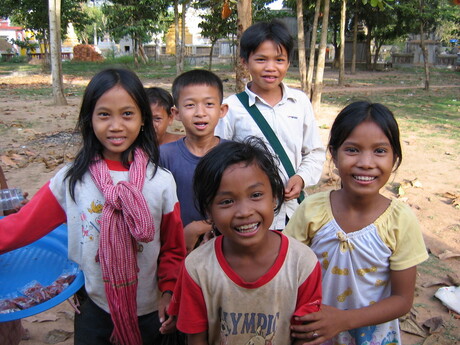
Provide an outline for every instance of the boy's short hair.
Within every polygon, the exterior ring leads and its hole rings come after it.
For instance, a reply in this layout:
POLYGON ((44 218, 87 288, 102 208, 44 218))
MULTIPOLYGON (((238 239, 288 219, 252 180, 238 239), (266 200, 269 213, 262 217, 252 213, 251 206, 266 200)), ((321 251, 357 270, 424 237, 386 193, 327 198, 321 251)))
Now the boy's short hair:
POLYGON ((174 79, 172 87, 172 93, 175 105, 177 105, 179 100, 180 94, 183 88, 192 85, 206 85, 218 89, 220 98, 220 104, 223 100, 223 84, 221 80, 217 75, 210 71, 202 69, 197 69, 189 71, 183 73, 174 79))
POLYGON ((170 93, 164 89, 157 87, 150 87, 145 89, 149 100, 150 105, 151 104, 156 104, 161 107, 165 109, 168 115, 171 115, 171 109, 174 105, 173 99, 170 93))
POLYGON ((260 22, 253 25, 246 29, 242 35, 240 41, 240 57, 248 62, 250 54, 257 50, 258 47, 264 42, 268 40, 272 41, 277 45, 285 48, 287 52, 289 61, 291 60, 294 44, 293 38, 284 23, 278 20, 273 20, 269 22, 260 22))

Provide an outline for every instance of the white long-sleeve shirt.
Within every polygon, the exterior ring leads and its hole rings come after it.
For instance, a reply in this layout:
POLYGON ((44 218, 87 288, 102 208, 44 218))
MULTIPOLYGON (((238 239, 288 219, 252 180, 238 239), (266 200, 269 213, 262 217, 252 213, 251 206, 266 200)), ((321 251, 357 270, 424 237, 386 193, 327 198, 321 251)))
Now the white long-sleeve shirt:
MULTIPOLYGON (((283 96, 280 102, 274 106, 270 105, 250 90, 247 84, 245 90, 249 98, 249 106, 255 104, 275 133, 286 152, 297 174, 303 179, 305 187, 315 185, 320 179, 325 159, 325 149, 322 143, 310 101, 304 92, 287 87, 282 82, 283 96)), ((226 116, 220 120, 215 130, 215 134, 220 137, 226 139, 240 141, 251 135, 263 138, 268 146, 271 147, 258 126, 236 95, 231 95, 222 102, 229 105, 229 110, 226 116)), ((284 229, 286 216, 291 217, 298 205, 296 200, 291 200, 284 203, 271 228, 276 229, 284 229)), ((280 170, 285 186, 290 178, 280 162, 280 170)))

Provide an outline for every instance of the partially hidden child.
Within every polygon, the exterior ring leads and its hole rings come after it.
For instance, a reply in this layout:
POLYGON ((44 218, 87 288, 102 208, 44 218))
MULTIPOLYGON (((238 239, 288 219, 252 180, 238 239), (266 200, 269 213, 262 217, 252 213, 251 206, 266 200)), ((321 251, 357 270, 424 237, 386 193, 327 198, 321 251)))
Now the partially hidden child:
POLYGON ((168 132, 168 127, 173 124, 174 116, 171 111, 174 105, 173 99, 170 93, 164 89, 157 87, 150 87, 145 89, 149 100, 153 118, 153 123, 159 145, 175 141, 183 137, 181 134, 173 133, 168 132))
POLYGON ((181 207, 181 215, 184 227, 184 233, 188 253, 201 243, 205 242, 213 233, 210 225, 195 207, 195 198, 192 185, 193 175, 199 160, 210 150, 224 141, 213 133, 219 120, 226 115, 229 106, 222 104, 223 96, 223 85, 221 80, 215 73, 202 69, 196 69, 181 74, 173 81, 172 92, 175 105, 171 110, 177 120, 182 122, 186 134, 184 138, 161 146, 160 151, 160 164, 171 172, 176 180, 178 197, 181 207))
POLYGON ((284 229, 287 219, 291 216, 298 205, 297 201, 305 187, 315 185, 320 179, 325 159, 325 150, 320 138, 318 128, 310 101, 304 92, 289 87, 283 82, 289 67, 293 52, 294 40, 284 24, 279 21, 257 23, 248 28, 243 34, 240 41, 240 57, 250 74, 252 79, 246 85, 244 92, 232 95, 223 101, 230 107, 227 116, 220 120, 216 130, 216 135, 226 139, 240 141, 248 136, 253 135, 263 138, 273 152, 281 158, 280 171, 285 185, 285 201, 271 228, 279 230, 284 229), (266 131, 271 131, 274 140, 269 138, 266 131), (285 152, 286 159, 282 158, 281 150, 285 152), (259 122, 266 122, 264 127, 259 122))
POLYGON ((318 311, 321 301, 321 268, 312 250, 303 244, 276 231, 269 230, 275 214, 281 207, 284 197, 284 186, 274 159, 260 138, 250 137, 243 142, 225 142, 215 147, 201 159, 196 168, 193 185, 200 211, 222 235, 215 237, 189 254, 184 263, 169 310, 171 315, 177 315, 177 328, 188 336, 188 345, 255 344, 300 344, 304 341, 292 341, 289 327, 294 316, 318 311))
POLYGON ((173 176, 165 170, 158 167, 159 156, 148 98, 140 80, 133 72, 123 69, 106 69, 95 75, 85 89, 77 125, 82 137, 82 146, 74 161, 64 167, 17 213, 0 220, 0 254, 24 246, 42 237, 62 223, 68 223, 68 257, 79 265, 84 273, 87 298, 75 318, 74 345, 116 344, 129 345, 150 344, 174 329, 174 320, 165 313, 174 290, 179 268, 185 256, 183 230, 173 176))
POLYGON ((418 221, 408 205, 396 199, 390 199, 381 194, 391 175, 401 165, 402 155, 398 125, 391 111, 382 104, 358 101, 347 106, 340 112, 332 125, 328 147, 340 177, 341 189, 317 193, 305 199, 287 224, 285 233, 310 246, 320 261, 323 275, 323 304, 319 312, 306 315, 296 320, 306 324, 292 325, 293 336, 307 340, 306 344, 314 345, 321 344, 401 344, 398 318, 408 313, 412 306, 416 279, 416 266, 428 258, 427 252, 418 221))

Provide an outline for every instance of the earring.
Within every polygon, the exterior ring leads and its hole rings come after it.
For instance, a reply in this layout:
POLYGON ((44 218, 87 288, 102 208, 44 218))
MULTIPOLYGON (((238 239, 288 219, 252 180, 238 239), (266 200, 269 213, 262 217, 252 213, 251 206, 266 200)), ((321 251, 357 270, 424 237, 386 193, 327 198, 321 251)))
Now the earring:
POLYGON ((145 131, 144 130, 144 126, 142 124, 141 128, 141 132, 145 131))

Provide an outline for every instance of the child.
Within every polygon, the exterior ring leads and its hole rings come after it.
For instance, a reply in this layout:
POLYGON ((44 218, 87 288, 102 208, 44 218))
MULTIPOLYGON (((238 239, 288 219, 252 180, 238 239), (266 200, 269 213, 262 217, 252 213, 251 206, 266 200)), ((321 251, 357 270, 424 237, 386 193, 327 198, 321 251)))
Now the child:
MULTIPOLYGON (((18 345, 21 341, 25 333, 25 331, 20 320, 21 319, 7 322, 0 322, 0 344, 5 345, 18 345)), ((2 168, 0 165, 0 189, 8 189, 7 181, 2 168)), ((4 210, 6 211, 0 209, 0 216, 14 213, 18 210, 4 210)), ((28 193, 24 193, 25 199, 28 193)), ((25 204, 27 200, 24 200, 23 203, 25 204)))
POLYGON ((289 327, 292 316, 318 311, 321 301, 321 269, 312 251, 306 246, 275 231, 268 231, 275 214, 280 208, 283 201, 284 187, 275 162, 261 139, 251 137, 242 142, 226 142, 216 147, 203 157, 195 169, 194 189, 200 211, 222 234, 187 255, 169 310, 171 315, 178 315, 177 325, 180 331, 188 333, 188 345, 203 344, 213 345, 228 344, 291 344, 289 327))
MULTIPOLYGON (((247 84, 244 92, 248 98, 248 105, 253 106, 260 111, 262 117, 266 120, 286 152, 295 174, 290 178, 284 167, 280 165, 280 169, 285 187, 285 201, 271 229, 284 229, 287 220, 298 206, 297 199, 304 187, 316 184, 320 178, 325 158, 325 151, 319 135, 311 104, 307 96, 301 91, 289 88, 282 82, 288 70, 292 56, 293 40, 286 27, 280 22, 275 20, 271 22, 262 22, 252 25, 243 33, 240 43, 240 57, 251 75, 252 81, 247 84)), ((235 94, 223 101, 230 107, 227 116, 220 121, 216 129, 216 134, 223 138, 233 140, 241 140, 250 135, 264 137, 262 131, 235 94)), ((271 150, 275 151, 272 143, 268 143, 271 150)))
POLYGON ((156 167, 159 157, 148 99, 140 80, 133 72, 121 69, 107 69, 97 74, 89 83, 85 91, 77 125, 82 134, 83 144, 74 162, 64 167, 17 213, 0 220, 0 253, 26 245, 45 235, 60 224, 67 222, 69 258, 79 264, 85 275, 85 287, 88 297, 75 319, 75 345, 115 343, 125 345, 149 344, 159 336, 159 328, 167 333, 173 325, 172 317, 165 321, 165 312, 177 279, 178 268, 185 255, 185 248, 174 179, 170 173, 156 167))
POLYGON ((320 260, 323 271, 324 304, 318 312, 297 319, 307 324, 292 327, 295 336, 312 340, 305 344, 401 344, 397 318, 408 312, 412 306, 416 276, 416 265, 426 260, 428 256, 417 220, 408 206, 400 201, 384 197, 380 192, 387 182, 392 172, 398 168, 402 159, 398 125, 391 111, 381 104, 359 101, 349 105, 340 112, 332 126, 328 148, 341 179, 342 189, 315 194, 304 200, 287 225, 285 233, 309 245, 320 260))
POLYGON ((196 165, 202 156, 221 142, 220 138, 214 135, 214 130, 217 123, 227 112, 228 106, 222 104, 223 96, 223 84, 218 76, 207 70, 196 69, 183 73, 174 80, 172 90, 175 106, 172 111, 176 118, 183 123, 186 135, 183 139, 162 146, 160 152, 160 164, 171 172, 177 184, 177 193, 181 208, 181 215, 184 228, 185 240, 188 253, 195 247, 200 237, 211 231, 211 227, 195 207, 195 199, 192 188, 192 180, 196 165))
POLYGON ((161 88, 155 87, 149 87, 151 88, 146 88, 146 92, 149 99, 151 109, 153 117, 153 123, 158 141, 159 145, 175 141, 183 137, 183 135, 170 133, 167 130, 168 126, 172 124, 174 119, 171 110, 174 105, 172 97, 167 91, 161 88))

